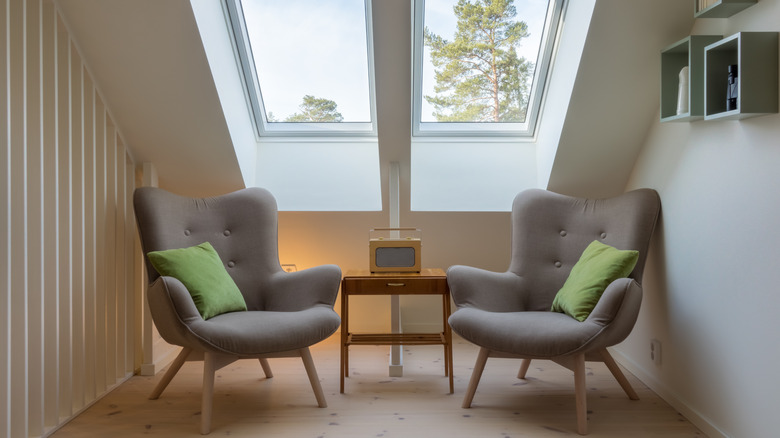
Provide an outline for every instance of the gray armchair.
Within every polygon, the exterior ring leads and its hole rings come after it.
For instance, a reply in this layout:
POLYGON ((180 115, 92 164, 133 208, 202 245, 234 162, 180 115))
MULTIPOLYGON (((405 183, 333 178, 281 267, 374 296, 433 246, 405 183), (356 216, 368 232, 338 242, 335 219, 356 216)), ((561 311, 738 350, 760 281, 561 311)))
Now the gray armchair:
POLYGON ((639 399, 606 348, 624 340, 633 328, 639 311, 642 294, 641 280, 650 239, 660 211, 660 201, 656 191, 649 189, 639 189, 610 199, 596 200, 570 197, 542 190, 533 189, 522 192, 514 200, 512 214, 512 252, 509 270, 502 274, 464 266, 453 266, 448 271, 448 281, 457 309, 448 320, 452 329, 465 339, 481 347, 463 403, 464 408, 470 407, 488 357, 510 357, 523 359, 517 378, 524 378, 532 359, 550 359, 574 371, 574 376, 578 433, 587 434, 585 361, 603 361, 630 399, 639 399), (639 250, 638 261, 628 278, 620 278, 609 284, 590 315, 583 323, 565 314, 550 311, 553 300, 586 247, 595 240, 622 250, 639 250))
POLYGON ((291 273, 283 272, 278 260, 277 219, 276 201, 268 191, 258 188, 249 188, 214 198, 196 199, 179 196, 160 189, 147 187, 136 189, 134 196, 135 211, 144 254, 153 251, 190 247, 208 241, 217 252, 244 299, 248 310, 226 313, 204 320, 183 283, 174 277, 160 276, 147 258, 147 269, 149 278, 148 301, 154 322, 163 340, 184 347, 151 395, 151 399, 157 399, 186 360, 204 360, 201 425, 201 433, 206 434, 210 432, 214 376, 216 370, 238 359, 258 358, 267 378, 273 377, 266 358, 301 356, 319 407, 327 406, 308 346, 322 341, 336 331, 340 324, 340 319, 333 309, 341 278, 341 271, 336 265, 326 265, 291 273))

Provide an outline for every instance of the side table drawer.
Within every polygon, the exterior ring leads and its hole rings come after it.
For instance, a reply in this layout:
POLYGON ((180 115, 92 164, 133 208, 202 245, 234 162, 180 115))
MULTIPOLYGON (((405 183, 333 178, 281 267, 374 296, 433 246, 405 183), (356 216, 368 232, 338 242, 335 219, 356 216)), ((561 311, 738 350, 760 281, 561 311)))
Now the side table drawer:
POLYGON ((447 286, 446 278, 370 278, 361 278, 359 279, 351 279, 344 281, 343 287, 349 295, 353 295, 368 294, 366 295, 383 294, 446 294, 447 286))

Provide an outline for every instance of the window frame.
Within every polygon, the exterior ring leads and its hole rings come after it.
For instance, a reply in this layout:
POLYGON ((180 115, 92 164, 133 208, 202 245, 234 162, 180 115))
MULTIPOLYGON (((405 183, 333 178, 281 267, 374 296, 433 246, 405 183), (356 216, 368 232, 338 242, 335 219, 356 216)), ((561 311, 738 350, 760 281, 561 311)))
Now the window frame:
POLYGON ((530 93, 526 119, 524 123, 507 122, 422 122, 422 93, 424 48, 423 33, 425 25, 425 0, 414 0, 413 18, 412 77, 412 136, 420 138, 431 137, 509 137, 530 138, 534 137, 541 113, 541 106, 551 73, 553 57, 558 41, 566 0, 549 0, 548 8, 545 18, 544 33, 540 42, 540 47, 530 93))
POLYGON ((269 122, 267 116, 255 64, 242 7, 241 0, 224 0, 228 23, 235 45, 237 62, 255 129, 255 135, 260 139, 264 137, 377 137, 376 116, 375 70, 374 63, 372 8, 372 0, 363 0, 366 26, 366 47, 370 122, 269 122))

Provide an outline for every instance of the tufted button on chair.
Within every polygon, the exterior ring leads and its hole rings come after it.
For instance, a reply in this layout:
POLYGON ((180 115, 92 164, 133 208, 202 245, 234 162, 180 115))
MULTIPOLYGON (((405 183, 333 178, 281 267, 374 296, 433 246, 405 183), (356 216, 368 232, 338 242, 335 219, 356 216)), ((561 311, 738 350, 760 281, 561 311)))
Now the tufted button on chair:
POLYGON ((525 378, 531 359, 549 359, 573 370, 574 374, 578 433, 587 434, 585 361, 603 361, 631 400, 639 398, 607 350, 611 346, 623 341, 633 328, 639 311, 642 294, 641 280, 650 240, 661 207, 657 192, 650 189, 638 189, 610 199, 595 200, 570 197, 534 188, 518 194, 513 203, 511 260, 508 272, 497 273, 466 266, 453 266, 448 271, 448 281, 457 309, 448 320, 452 329, 465 339, 481 347, 463 403, 464 408, 470 407, 488 357, 510 357, 523 359, 517 378, 525 378), (549 311, 554 299, 587 246, 595 239, 621 250, 638 250, 638 261, 628 278, 620 278, 609 284, 593 310, 585 321, 581 322, 563 313, 549 311))
POLYGON ((333 265, 324 265, 292 273, 283 272, 278 260, 277 219, 276 201, 266 189, 250 188, 211 198, 197 199, 179 196, 157 188, 144 187, 136 190, 134 196, 135 212, 144 253, 177 248, 185 248, 207 242, 213 246, 243 296, 248 310, 221 314, 204 321, 184 283, 173 277, 160 276, 147 258, 147 269, 149 280, 148 301, 154 323, 163 339, 183 348, 151 395, 151 399, 158 398, 186 360, 204 360, 201 424, 201 434, 210 433, 214 378, 216 370, 238 359, 258 358, 267 378, 273 377, 267 358, 301 356, 319 407, 327 406, 309 348, 334 333, 340 325, 340 319, 333 309, 341 278, 340 267, 333 265))

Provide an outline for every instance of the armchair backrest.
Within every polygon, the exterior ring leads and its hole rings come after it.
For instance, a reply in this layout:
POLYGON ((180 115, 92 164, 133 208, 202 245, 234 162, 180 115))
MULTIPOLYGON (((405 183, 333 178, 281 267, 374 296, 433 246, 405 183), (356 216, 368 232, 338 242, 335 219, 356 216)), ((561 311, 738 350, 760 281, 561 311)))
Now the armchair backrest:
POLYGON ((518 194, 513 202, 512 221, 512 253, 510 271, 524 278, 533 292, 526 304, 526 310, 549 310, 556 293, 562 286, 584 250, 592 241, 597 240, 621 250, 639 250, 639 259, 630 277, 641 283, 642 276, 651 236, 660 211, 660 198, 653 189, 639 189, 608 199, 589 199, 572 197, 532 188, 518 194))
MULTIPOLYGON (((263 280, 272 273, 281 271, 278 259, 277 203, 269 191, 259 188, 249 188, 212 198, 191 198, 177 195, 158 188, 144 187, 136 189, 134 196, 134 204, 143 253, 160 250, 190 247, 207 241, 215 248, 229 273, 243 294, 249 309, 259 309, 262 305, 258 288, 263 288, 263 280)), ((145 256, 150 284, 160 276, 145 256)))

